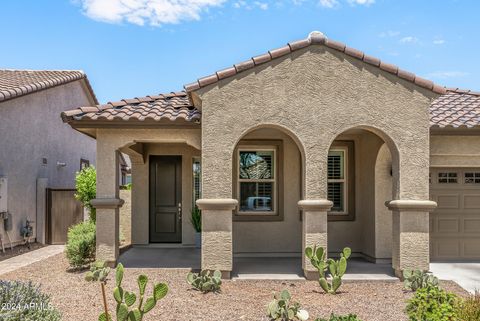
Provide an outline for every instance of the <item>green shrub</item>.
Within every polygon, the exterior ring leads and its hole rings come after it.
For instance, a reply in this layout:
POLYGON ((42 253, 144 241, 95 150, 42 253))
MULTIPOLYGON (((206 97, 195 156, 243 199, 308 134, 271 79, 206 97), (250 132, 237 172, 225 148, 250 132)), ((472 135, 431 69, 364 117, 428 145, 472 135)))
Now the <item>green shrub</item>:
POLYGON ((424 287, 434 286, 432 287, 438 286, 438 278, 430 273, 419 270, 405 270, 403 274, 404 278, 404 285, 405 289, 415 291, 420 288, 426 288, 424 287))
POLYGON ((212 273, 208 270, 203 270, 199 273, 189 272, 187 276, 187 282, 194 288, 204 293, 211 292, 220 292, 220 287, 222 283, 221 278, 221 272, 217 270, 212 273))
POLYGON ((338 315, 336 315, 332 313, 329 319, 322 318, 318 318, 314 321, 362 321, 354 314, 350 314, 342 316, 338 315))
POLYGON ((480 320, 480 292, 476 291, 474 295, 472 295, 467 298, 458 306, 457 311, 458 319, 464 321, 476 321, 480 320))
POLYGON ((448 321, 457 320, 457 316, 456 311, 458 307, 459 300, 455 294, 447 292, 437 287, 427 287, 418 289, 413 297, 408 302, 406 309, 410 321, 428 321, 432 320, 439 321, 448 321))
POLYGON ((196 232, 201 232, 201 210, 196 206, 194 206, 191 213, 191 222, 196 232))
POLYGON ((288 290, 283 290, 280 294, 280 296, 274 295, 274 299, 268 304, 267 309, 267 315, 270 320, 278 321, 282 321, 301 320, 301 321, 308 320, 309 316, 308 312, 302 309, 299 303, 291 300, 291 296, 288 290))
POLYGON ((67 237, 66 250, 65 248, 67 259, 72 267, 81 267, 91 262, 95 259, 96 239, 95 223, 89 220, 77 224, 69 228, 67 237))
POLYGON ((51 305, 49 296, 41 292, 38 285, 34 285, 30 282, 10 281, 0 281, 0 320, 19 321, 35 321, 39 320, 46 321, 56 321, 61 320, 60 313, 51 305))
POLYGON ((75 195, 76 199, 82 203, 84 207, 88 209, 91 220, 95 222, 96 217, 96 213, 95 208, 91 207, 90 201, 96 197, 96 170, 93 166, 89 166, 76 173, 76 191, 75 195))

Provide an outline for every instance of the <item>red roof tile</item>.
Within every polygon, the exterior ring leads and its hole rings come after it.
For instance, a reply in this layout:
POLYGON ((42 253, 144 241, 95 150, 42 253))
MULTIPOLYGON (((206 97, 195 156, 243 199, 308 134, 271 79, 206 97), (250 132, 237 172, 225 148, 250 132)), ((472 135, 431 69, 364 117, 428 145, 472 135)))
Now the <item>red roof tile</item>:
POLYGON ((438 97, 430 106, 430 123, 431 127, 438 127, 442 128, 449 127, 458 128, 463 127, 470 128, 480 126, 480 93, 455 89, 447 89, 447 94, 438 97))
POLYGON ((85 80, 87 87, 96 104, 98 102, 88 80, 86 75, 83 71, 75 70, 18 70, 0 69, 0 102, 18 97, 35 92, 61 85, 78 80, 83 79, 85 80))
POLYGON ((277 49, 271 50, 266 53, 252 58, 246 61, 234 65, 234 69, 229 72, 227 77, 222 71, 199 79, 195 82, 184 86, 186 91, 190 92, 215 83, 222 79, 224 79, 246 70, 253 68, 258 65, 288 54, 294 51, 313 45, 323 45, 346 54, 367 63, 380 68, 385 71, 398 76, 415 84, 439 94, 443 94, 446 92, 444 87, 434 85, 433 82, 426 80, 406 71, 399 69, 397 66, 380 61, 380 59, 366 55, 362 52, 353 48, 348 47, 343 43, 328 39, 325 35, 319 32, 312 32, 306 39, 295 41, 277 49))

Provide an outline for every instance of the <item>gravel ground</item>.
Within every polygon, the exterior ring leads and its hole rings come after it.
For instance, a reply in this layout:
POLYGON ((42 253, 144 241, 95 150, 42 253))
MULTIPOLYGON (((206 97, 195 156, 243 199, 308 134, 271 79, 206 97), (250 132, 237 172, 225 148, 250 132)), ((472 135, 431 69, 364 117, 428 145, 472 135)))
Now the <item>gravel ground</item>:
POLYGON ((9 243, 4 243, 5 249, 5 253, 2 252, 0 246, 0 261, 2 261, 10 258, 19 255, 44 247, 45 246, 39 243, 31 243, 30 245, 30 249, 25 245, 21 244, 16 246, 11 249, 10 248, 9 243))
MULTIPOLYGON (((323 294, 316 281, 251 281, 245 280, 225 281, 220 294, 202 294, 191 289, 185 280, 188 269, 126 269, 123 284, 123 288, 137 292, 136 277, 142 273, 147 274, 151 280, 168 283, 170 289, 168 295, 158 303, 153 311, 146 315, 145 321, 153 320, 172 321, 235 321, 239 320, 256 321, 266 321, 265 313, 266 305, 272 298, 272 292, 289 289, 294 299, 300 302, 309 312, 313 321, 316 316, 326 317, 332 312, 339 314, 355 313, 365 321, 395 321, 408 320, 404 314, 405 302, 412 294, 403 292, 401 282, 363 282, 345 283, 337 296, 323 294)), ((63 255, 63 253, 2 276, 2 279, 30 280, 41 284, 44 292, 51 294, 53 304, 63 313, 63 320, 73 321, 78 320, 97 320, 98 315, 102 310, 99 285, 85 282, 84 277, 85 271, 67 272, 68 264, 63 255)), ((463 295, 467 293, 453 282, 445 282, 442 285, 445 289, 463 295)), ((115 306, 111 292, 114 282, 112 274, 108 284, 109 291, 107 295, 111 312, 115 306)), ((151 292, 151 284, 146 288, 151 292)))

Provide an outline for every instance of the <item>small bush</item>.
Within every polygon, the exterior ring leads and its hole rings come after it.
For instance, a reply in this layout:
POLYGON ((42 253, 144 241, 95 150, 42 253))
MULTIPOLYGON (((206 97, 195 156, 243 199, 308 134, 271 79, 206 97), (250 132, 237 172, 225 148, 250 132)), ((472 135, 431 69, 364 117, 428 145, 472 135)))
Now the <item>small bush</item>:
POLYGON ((452 293, 449 293, 437 287, 427 287, 418 289, 415 294, 414 297, 409 300, 406 309, 410 321, 423 321, 427 320, 444 321, 456 320, 457 315, 456 311, 458 307, 458 299, 456 295, 452 293))
POLYGON ((189 272, 187 276, 187 282, 194 288, 204 293, 211 292, 220 292, 220 287, 222 283, 221 278, 221 272, 217 270, 212 273, 208 270, 203 270, 199 273, 189 272))
POLYGON ((280 296, 274 295, 274 299, 268 304, 267 309, 267 315, 270 320, 277 321, 286 321, 299 320, 303 321, 308 320, 309 316, 308 312, 302 309, 299 303, 291 300, 291 296, 288 290, 283 290, 280 294, 280 296))
POLYGON ((464 321, 476 321, 480 320, 480 292, 475 291, 475 295, 470 296, 463 301, 458 307, 457 311, 458 319, 464 321))
POLYGON ((191 222, 196 232, 199 233, 201 232, 201 210, 196 206, 194 206, 191 213, 191 222))
POLYGON ((95 222, 96 217, 96 213, 95 208, 91 206, 90 201, 96 197, 96 170, 92 165, 83 169, 76 174, 76 191, 75 195, 76 199, 80 201, 83 205, 83 206, 89 210, 90 219, 95 222))
POLYGON ((427 287, 431 286, 435 287, 438 286, 438 278, 430 273, 419 270, 405 270, 403 275, 405 279, 404 284, 405 289, 415 291, 418 289, 427 287))
POLYGON ((332 313, 329 319, 322 318, 318 318, 314 321, 363 321, 354 314, 350 314, 342 316, 338 315, 336 315, 332 313))
POLYGON ((38 285, 34 285, 30 282, 10 281, 0 281, 0 320, 19 321, 35 321, 39 320, 46 321, 56 321, 61 320, 60 314, 50 303, 50 299, 48 295, 41 292, 38 285))
POLYGON ((66 255, 69 262, 72 267, 81 267, 95 260, 96 238, 95 223, 89 220, 89 221, 82 222, 71 227, 68 232, 66 247, 66 255))

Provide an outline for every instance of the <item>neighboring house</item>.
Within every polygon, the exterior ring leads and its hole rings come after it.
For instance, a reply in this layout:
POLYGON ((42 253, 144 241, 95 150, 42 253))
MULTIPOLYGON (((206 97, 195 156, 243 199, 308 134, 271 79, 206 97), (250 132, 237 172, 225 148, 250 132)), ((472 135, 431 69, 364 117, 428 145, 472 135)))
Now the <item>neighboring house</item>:
MULTIPOLYGON (((234 256, 301 256, 306 246, 327 246, 332 255, 346 246, 351 247, 355 255, 374 262, 391 261, 397 275, 407 268, 428 269, 430 260, 480 260, 480 94, 445 88, 332 40, 314 31, 309 37, 235 65, 185 86, 185 92, 137 98, 66 111, 61 115, 72 127, 97 139, 97 198, 93 203, 97 208, 97 254, 100 259, 115 262, 118 257, 118 209, 122 203, 118 196, 115 161, 119 151, 129 155, 132 162, 132 244, 167 243, 194 244, 194 233, 189 218, 194 201, 202 211, 202 268, 222 270, 227 276, 232 270, 234 256)), ((302 259, 306 277, 312 277, 315 270, 307 260, 302 259)))
MULTIPOLYGON (((9 234, 14 245, 24 241, 20 230, 27 220, 33 222, 33 233, 39 242, 45 242, 45 224, 46 188, 75 188, 75 174, 81 167, 94 164, 96 151, 94 139, 73 131, 61 121, 59 113, 66 108, 82 105, 98 104, 85 74, 81 71, 41 71, 19 70, 0 70, 0 177, 4 177, 0 203, 0 212, 7 211, 12 214, 13 222, 12 230, 9 234)), ((0 232, 4 242, 8 242, 4 229, 4 220, 0 220, 0 232)))

